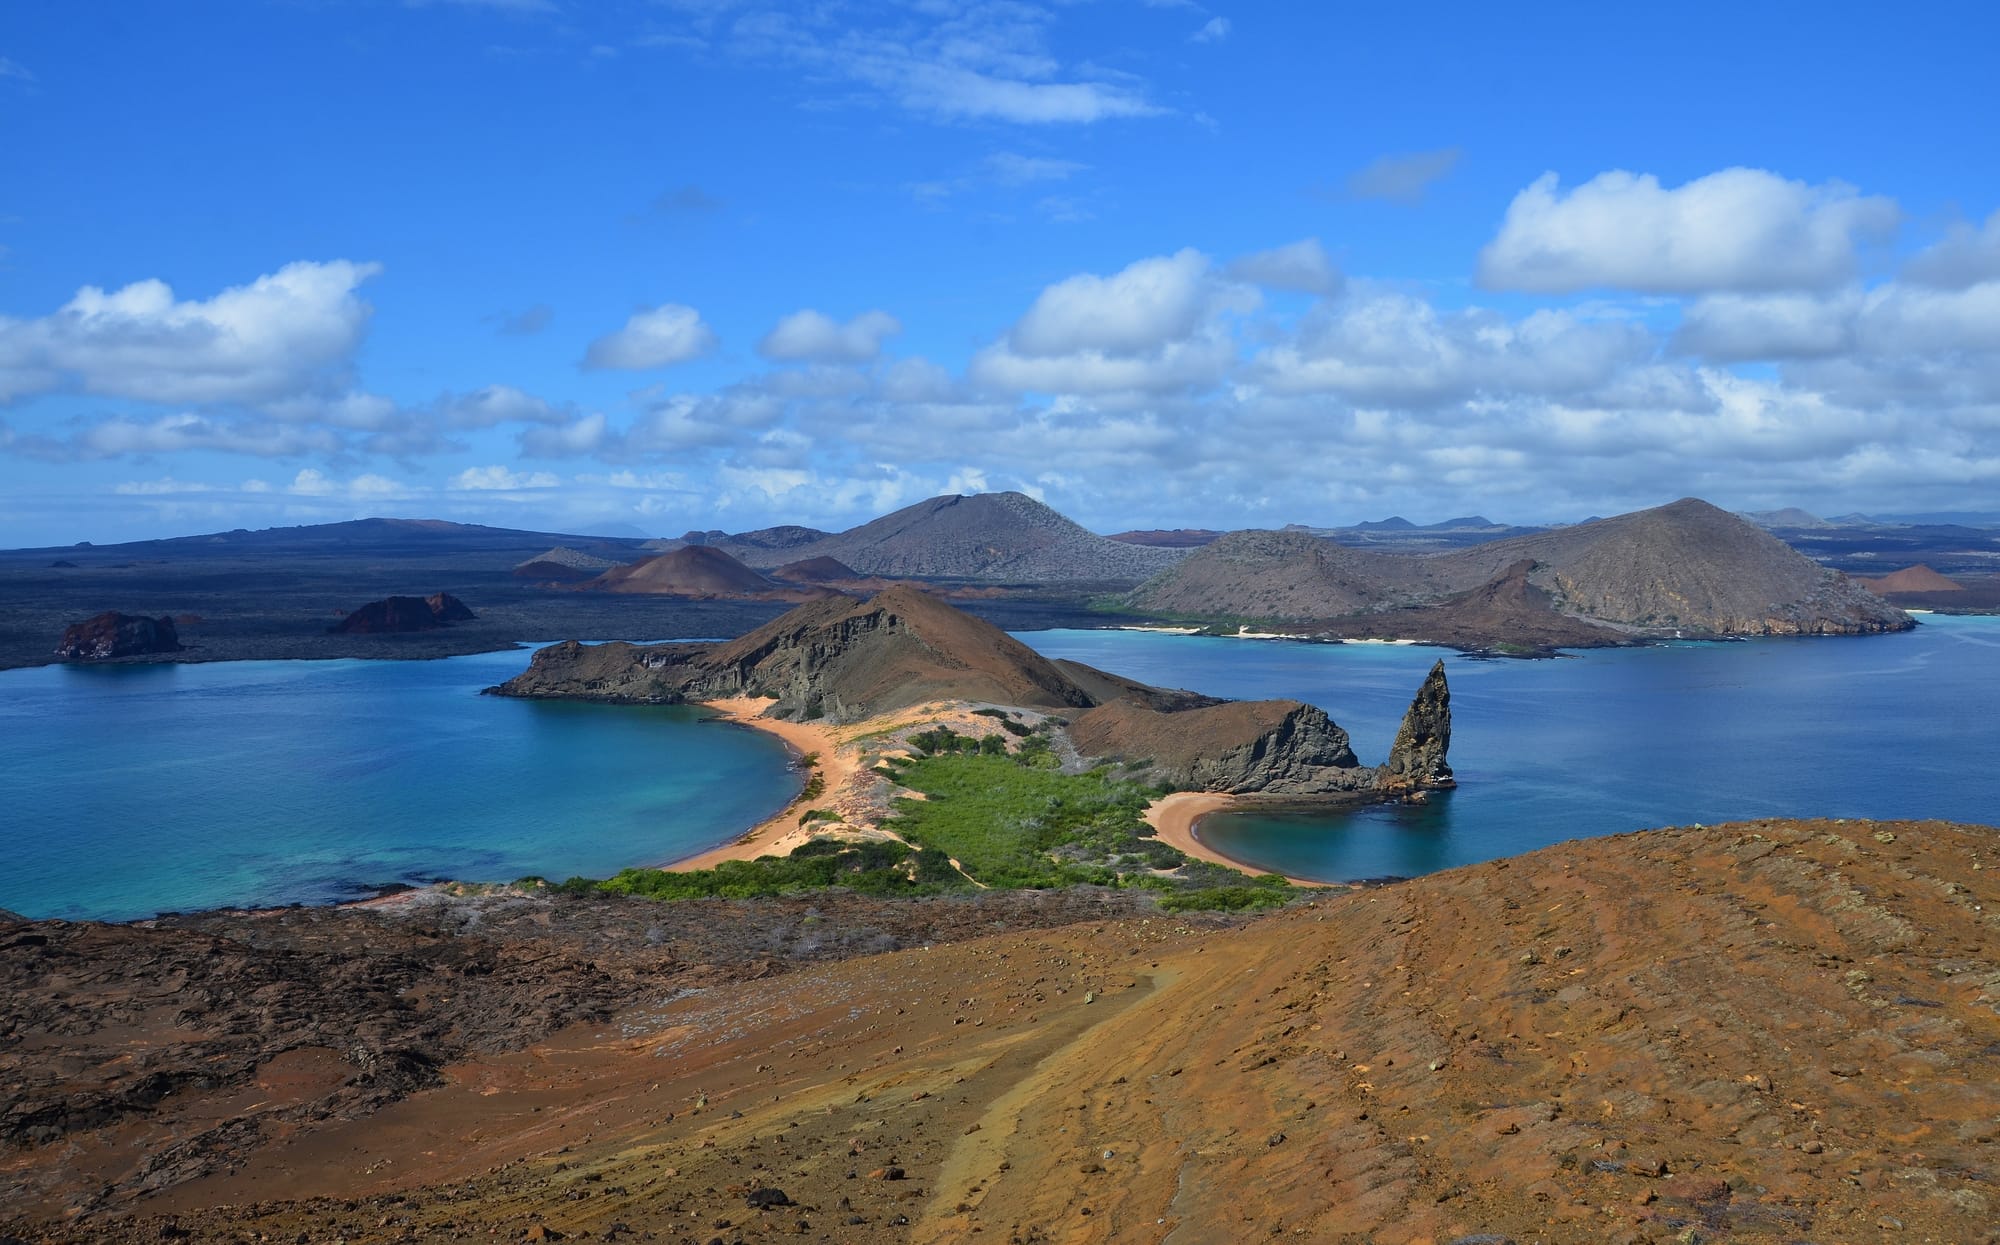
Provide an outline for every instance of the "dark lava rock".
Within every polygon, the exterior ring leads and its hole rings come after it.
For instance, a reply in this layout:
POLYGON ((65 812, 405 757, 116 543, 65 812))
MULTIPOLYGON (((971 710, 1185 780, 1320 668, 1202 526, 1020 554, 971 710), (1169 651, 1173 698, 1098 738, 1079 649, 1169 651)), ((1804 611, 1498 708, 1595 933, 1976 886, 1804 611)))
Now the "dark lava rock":
POLYGON ((1447 759, 1451 733, 1450 695, 1443 662, 1439 659, 1433 667, 1405 715, 1388 758, 1379 771, 1378 786, 1387 791, 1418 791, 1455 786, 1455 780, 1447 759))
POLYGON ((792 1201, 786 1193, 776 1188, 767 1187, 753 1190, 746 1195, 746 1202, 751 1208, 760 1210, 793 1205, 792 1201))
POLYGON ((471 620, 477 617, 460 601, 449 593, 440 592, 427 597, 393 596, 361 606, 329 630, 336 634, 385 634, 418 632, 438 629, 454 622, 471 620))
POLYGON ((67 659, 96 660, 150 654, 178 652, 182 650, 174 623, 170 617, 149 618, 108 611, 82 622, 67 627, 55 651, 57 656, 67 659))

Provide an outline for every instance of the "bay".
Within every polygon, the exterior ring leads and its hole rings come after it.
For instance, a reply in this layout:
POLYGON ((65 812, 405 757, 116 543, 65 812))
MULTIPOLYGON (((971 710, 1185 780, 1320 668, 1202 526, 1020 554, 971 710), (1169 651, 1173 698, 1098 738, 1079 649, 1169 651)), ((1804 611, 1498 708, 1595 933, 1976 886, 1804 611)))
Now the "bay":
POLYGON ((1569 839, 1655 827, 1770 817, 1937 818, 1988 824, 2000 819, 2000 717, 1993 708, 2000 681, 2000 618, 1932 615, 1912 632, 1882 636, 1691 643, 1584 652, 1543 661, 1481 660, 1422 647, 1372 644, 1324 645, 1112 631, 1042 632, 1020 636, 1048 656, 1068 658, 1152 682, 1235 698, 1291 697, 1319 705, 1348 731, 1364 764, 1381 762, 1420 679, 1442 654, 1452 688, 1453 736, 1450 758, 1461 786, 1420 806, 1385 805, 1340 813, 1232 811, 1204 818, 1197 834, 1221 853, 1258 868, 1326 882, 1413 875, 1525 852, 1569 839))
POLYGON ((609 875, 622 867, 683 857, 730 839, 779 810, 800 787, 782 743, 766 734, 713 720, 701 710, 511 700, 478 694, 525 668, 529 653, 519 650, 429 661, 313 661, 46 667, 0 672, 0 906, 32 917, 132 919, 172 910, 340 901, 395 883, 609 875))

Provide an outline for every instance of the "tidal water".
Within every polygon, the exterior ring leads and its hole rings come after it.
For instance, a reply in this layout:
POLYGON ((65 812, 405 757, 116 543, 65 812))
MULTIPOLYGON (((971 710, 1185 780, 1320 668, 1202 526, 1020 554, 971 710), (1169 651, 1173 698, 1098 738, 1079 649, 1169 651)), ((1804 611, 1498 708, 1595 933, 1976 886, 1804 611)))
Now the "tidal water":
POLYGON ((624 867, 685 856, 733 838, 788 803, 800 784, 782 744, 770 735, 715 721, 698 710, 508 700, 478 694, 525 668, 529 653, 520 650, 430 661, 329 661, 48 667, 0 672, 0 906, 33 917, 125 919, 219 906, 330 902, 364 896, 384 884, 607 875, 624 867))
MULTIPOLYGON (((1380 806, 1343 813, 1224 813, 1202 820, 1198 836, 1232 858, 1273 871, 1327 881, 1413 875, 1520 853, 1570 839, 1656 827, 1764 817, 1938 818, 2000 824, 2000 618, 1927 616, 1916 631, 1890 636, 1683 644, 1590 652, 1544 661, 1479 660, 1443 653, 1451 686, 1454 729, 1450 757, 1461 786, 1421 806, 1380 806)), ((1022 634, 1036 649, 1152 682, 1235 698, 1291 697, 1317 704, 1348 730, 1364 764, 1383 760, 1414 691, 1441 650, 1387 645, 1320 645, 1100 631, 1022 634)))

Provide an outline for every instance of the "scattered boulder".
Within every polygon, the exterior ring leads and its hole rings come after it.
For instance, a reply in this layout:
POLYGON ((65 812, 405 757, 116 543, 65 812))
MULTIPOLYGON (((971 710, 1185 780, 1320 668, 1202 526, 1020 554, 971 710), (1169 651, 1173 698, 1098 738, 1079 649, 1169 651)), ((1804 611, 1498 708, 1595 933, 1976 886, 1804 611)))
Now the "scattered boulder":
POLYGON ((66 628, 55 651, 58 657, 74 660, 97 660, 182 651, 173 619, 169 617, 156 618, 126 615, 115 611, 107 611, 83 622, 73 624, 66 628))
POLYGON ((367 604, 351 612, 329 630, 335 634, 385 634, 418 632, 439 629, 455 622, 473 620, 477 615, 450 593, 439 592, 428 597, 393 596, 367 604))

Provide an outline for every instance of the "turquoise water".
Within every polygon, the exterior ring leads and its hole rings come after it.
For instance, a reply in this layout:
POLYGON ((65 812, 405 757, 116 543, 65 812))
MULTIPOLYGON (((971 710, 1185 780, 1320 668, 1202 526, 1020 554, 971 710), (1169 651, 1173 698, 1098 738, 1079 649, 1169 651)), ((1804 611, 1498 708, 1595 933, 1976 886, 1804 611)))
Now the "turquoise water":
MULTIPOLYGON (((1200 823, 1199 837, 1235 860, 1321 881, 1412 875, 1520 853, 1568 839, 1661 826, 1772 816, 1942 818, 1986 824, 2000 823, 2000 619, 1929 616, 1915 632, 1878 637, 1679 644, 1641 649, 1593 651, 1551 661, 1488 661, 1443 653, 1452 687, 1454 726, 1451 760, 1461 785, 1424 806, 1381 806, 1340 814, 1217 814, 1200 823)), ((1412 695, 1441 650, 1379 645, 1315 645, 1104 631, 1024 633, 1036 649, 1153 682, 1238 698, 1292 697, 1322 706, 1346 729, 1365 764, 1382 761, 1412 695)))
POLYGON ((608 875, 623 867, 685 856, 732 838, 784 806, 800 785, 783 745, 772 736, 707 719, 700 710, 521 701, 478 695, 526 667, 525 650, 416 662, 327 661, 48 667, 0 672, 0 906, 34 917, 129 919, 176 909, 341 901, 389 883, 608 875))
MULTIPOLYGON (((0 906, 29 915, 126 919, 168 910, 350 899, 392 882, 607 874, 630 865, 681 857, 729 839, 783 806, 799 782, 775 738, 704 719, 698 710, 515 701, 477 695, 527 665, 518 651, 423 662, 269 662, 33 669, 0 672, 0 906)), ((1934 817, 1989 823, 2000 819, 2000 717, 1988 709, 2000 684, 2000 619, 1938 617, 1911 634, 1870 638, 1682 645, 1589 653, 1550 662, 1481 661, 1449 654, 1458 789, 1422 807, 1384 806, 1342 814, 1223 814, 1204 821, 1201 836, 1231 856, 1268 869, 1329 880, 1410 875, 1517 853, 1571 838, 1657 826, 1775 815, 1934 817)), ((1034 648, 1152 682, 1234 697, 1297 697, 1323 706, 1348 730, 1364 762, 1379 761, 1437 649, 1368 645, 1325 646, 1103 631, 1022 633, 1034 648)))

